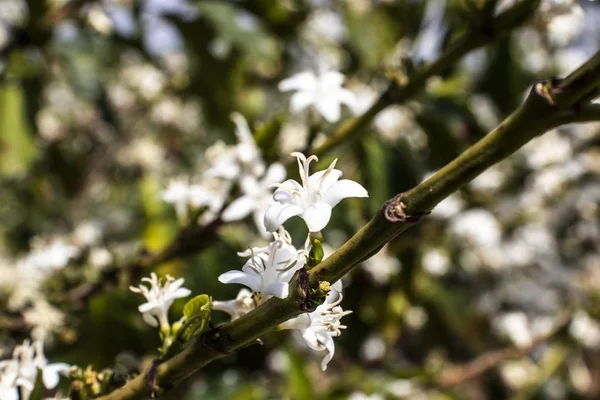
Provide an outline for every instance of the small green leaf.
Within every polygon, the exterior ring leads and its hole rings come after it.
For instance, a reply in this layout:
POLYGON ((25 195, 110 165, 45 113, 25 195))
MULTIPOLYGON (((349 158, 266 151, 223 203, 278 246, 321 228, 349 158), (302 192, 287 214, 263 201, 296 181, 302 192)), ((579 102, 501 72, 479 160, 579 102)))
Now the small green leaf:
POLYGON ((199 334, 206 328, 210 319, 210 314, 212 303, 211 298, 207 295, 199 295, 190 300, 184 307, 183 312, 185 318, 185 322, 182 328, 182 336, 186 341, 199 334))
POLYGON ((309 270, 321 262, 324 256, 323 245, 323 239, 321 234, 316 235, 312 232, 310 238, 311 245, 311 249, 307 258, 307 269, 309 270))

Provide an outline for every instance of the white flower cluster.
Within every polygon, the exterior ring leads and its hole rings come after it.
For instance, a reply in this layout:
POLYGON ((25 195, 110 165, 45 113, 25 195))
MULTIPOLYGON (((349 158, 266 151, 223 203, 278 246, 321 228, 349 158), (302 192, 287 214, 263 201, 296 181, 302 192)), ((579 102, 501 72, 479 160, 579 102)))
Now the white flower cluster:
POLYGON ((238 141, 237 145, 227 146, 222 142, 218 142, 206 151, 207 163, 196 184, 187 179, 178 178, 171 181, 167 189, 162 192, 162 200, 174 205, 178 216, 182 220, 187 220, 190 209, 206 209, 201 216, 200 223, 207 223, 220 216, 225 222, 242 220, 252 213, 257 228, 263 236, 269 237, 262 223, 265 210, 271 203, 272 190, 271 185, 285 179, 286 171, 283 165, 279 163, 274 163, 267 167, 255 142, 247 122, 241 114, 233 113, 232 118, 236 126, 236 134, 238 141), (242 195, 224 208, 225 203, 234 184, 238 185, 242 195))
POLYGON ((38 374, 41 373, 42 383, 46 389, 53 389, 58 385, 60 378, 60 374, 66 375, 70 369, 70 365, 63 363, 57 363, 49 364, 44 355, 42 341, 36 341, 32 343, 28 340, 25 340, 22 345, 16 346, 12 354, 12 358, 0 361, 0 399, 5 400, 28 400, 38 378, 38 374))
POLYGON ((158 278, 155 273, 151 273, 151 278, 142 278, 142 282, 147 282, 149 287, 142 285, 138 287, 129 286, 131 291, 141 294, 146 298, 147 302, 139 306, 138 310, 142 313, 144 321, 154 328, 160 326, 161 330, 169 328, 168 312, 175 299, 187 297, 191 294, 190 290, 182 287, 184 280, 182 277, 176 280, 168 274, 164 281, 158 278))
MULTIPOLYGON (((233 301, 213 301, 213 309, 227 312, 233 320, 239 318, 273 296, 284 300, 289 294, 289 283, 296 271, 305 267, 310 250, 310 237, 306 240, 304 249, 298 250, 293 246, 291 237, 281 225, 292 216, 301 216, 306 223, 311 234, 321 231, 330 221, 332 208, 346 197, 368 197, 367 191, 358 183, 348 180, 339 180, 342 174, 339 170, 334 169, 337 159, 325 170, 309 175, 309 164, 318 159, 314 156, 307 158, 302 153, 292 153, 298 160, 299 170, 302 184, 290 179, 276 186, 278 187, 273 196, 276 203, 267 208, 264 221, 268 231, 280 230, 273 234, 274 240, 266 247, 255 247, 238 254, 243 257, 249 257, 241 269, 226 272, 219 277, 219 282, 242 284, 251 290, 242 289, 233 301)), ((342 283, 337 281, 332 287, 324 303, 314 311, 288 321, 281 326, 282 329, 298 329, 309 347, 317 351, 329 351, 322 363, 322 369, 325 370, 335 351, 333 338, 340 335, 345 326, 340 323, 341 318, 349 313, 340 308, 342 283)))
POLYGON ((0 289, 8 295, 7 309, 13 312, 20 312, 23 316, 25 322, 32 328, 31 337, 36 340, 45 340, 50 333, 60 331, 64 326, 64 313, 49 303, 41 290, 43 283, 57 271, 64 269, 71 262, 84 254, 88 255, 88 263, 95 267, 102 267, 112 262, 112 254, 105 248, 100 246, 102 232, 99 225, 94 222, 84 222, 77 226, 70 235, 52 237, 44 239, 37 237, 32 240, 30 252, 15 260, 0 260, 0 274, 4 277, 0 283, 0 289))

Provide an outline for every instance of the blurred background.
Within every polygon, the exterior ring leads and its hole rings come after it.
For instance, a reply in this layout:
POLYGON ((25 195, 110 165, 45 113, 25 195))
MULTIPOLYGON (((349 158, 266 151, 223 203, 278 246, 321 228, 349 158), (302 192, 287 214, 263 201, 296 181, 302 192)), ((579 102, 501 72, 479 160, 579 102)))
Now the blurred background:
MULTIPOLYGON (((157 331, 144 323, 137 309, 142 299, 127 288, 151 271, 183 278, 194 294, 208 293, 216 300, 234 299, 240 287, 218 283, 217 276, 244 263, 235 253, 264 242, 251 219, 218 225, 207 235, 194 236, 186 256, 146 265, 142 261, 168 246, 185 223, 160 196, 173 179, 194 179, 202 174, 215 146, 237 144, 231 112, 240 112, 248 121, 266 160, 288 162, 287 154, 320 144, 338 124, 289 111, 289 94, 278 91, 278 82, 302 71, 339 70, 346 76, 344 87, 356 95, 356 106, 343 108, 342 120, 366 111, 397 70, 407 74, 436 59, 455 38, 476 28, 475 10, 492 3, 496 14, 520 1, 450 0, 286 0, 282 1, 86 0, 0 0, 0 354, 4 357, 27 336, 45 340, 47 358, 96 369, 115 368, 119 380, 145 369, 160 344, 157 331), (36 256, 51 266, 43 275, 29 266, 36 256)), ((289 332, 275 332, 263 337, 263 344, 248 347, 208 366, 169 394, 173 399, 592 399, 600 397, 600 148, 600 124, 564 126, 536 139, 441 203, 432 214, 345 278, 344 309, 354 311, 342 321, 348 327, 336 341, 336 354, 325 373, 319 368, 322 357, 289 332)), ((321 157, 320 168, 339 158, 338 168, 368 189, 370 198, 346 200, 336 207, 323 239, 332 252, 373 216, 385 200, 418 184, 496 126, 519 105, 534 81, 569 74, 600 48, 600 5, 592 1, 543 0, 529 23, 469 54, 428 82, 419 95, 405 104, 389 106, 355 137, 321 157)), ((300 249, 307 230, 299 219, 285 224, 300 249)), ((235 199, 240 188, 226 188, 225 202, 235 199)), ((228 321, 227 315, 214 310, 213 324, 228 321)), ((185 300, 178 300, 171 311, 178 319, 185 300)))

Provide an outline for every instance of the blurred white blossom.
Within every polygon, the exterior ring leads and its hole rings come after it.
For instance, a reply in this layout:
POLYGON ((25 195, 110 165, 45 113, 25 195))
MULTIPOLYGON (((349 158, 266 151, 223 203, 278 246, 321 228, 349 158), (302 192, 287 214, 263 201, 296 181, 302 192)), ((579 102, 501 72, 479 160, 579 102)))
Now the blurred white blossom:
POLYGON ((380 251, 365 261, 363 263, 363 268, 377 285, 384 285, 389 283, 392 277, 400 272, 401 268, 400 262, 394 255, 390 253, 388 246, 384 246, 380 251))
POLYGON ((224 222, 241 220, 252 213, 256 227, 263 237, 270 236, 265 227, 264 220, 265 213, 268 207, 274 204, 273 195, 273 185, 282 182, 286 176, 286 171, 284 166, 279 163, 273 163, 267 170, 262 178, 258 179, 251 175, 243 176, 240 180, 240 187, 242 196, 231 202, 224 210, 222 214, 222 218, 224 222))
POLYGON ((290 109, 294 113, 298 113, 310 106, 314 106, 317 111, 329 122, 337 122, 341 116, 341 107, 343 103, 353 110, 356 104, 356 99, 354 94, 350 91, 342 87, 344 80, 344 75, 336 71, 324 71, 317 75, 312 72, 306 71, 297 74, 280 82, 278 87, 280 91, 295 91, 291 99, 290 109))

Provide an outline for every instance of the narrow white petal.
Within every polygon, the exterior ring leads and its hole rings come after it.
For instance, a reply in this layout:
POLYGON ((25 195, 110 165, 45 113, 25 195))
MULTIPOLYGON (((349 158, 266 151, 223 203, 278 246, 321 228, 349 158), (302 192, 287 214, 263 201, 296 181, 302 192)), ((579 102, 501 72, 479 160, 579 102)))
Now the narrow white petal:
POLYGON ((173 291, 179 288, 183 285, 184 281, 184 278, 178 278, 170 283, 169 286, 169 290, 172 291, 173 291))
POLYGON ((332 207, 338 204, 342 199, 356 197, 368 197, 368 193, 366 189, 361 185, 356 182, 349 180, 342 180, 335 183, 328 188, 324 194, 324 201, 328 203, 332 207))
POLYGON ((264 222, 264 218, 266 209, 262 209, 260 210, 256 210, 253 214, 253 219, 258 231, 262 238, 267 239, 271 238, 272 237, 271 233, 267 231, 264 222))
POLYGON ((311 321, 308 312, 295 318, 293 318, 279 325, 279 329, 294 329, 303 330, 307 329, 310 325, 311 321))
POLYGON ((19 396, 17 387, 12 386, 0 386, 0 399, 7 400, 19 400, 19 396))
POLYGON ((283 92, 293 90, 315 90, 317 84, 315 75, 311 72, 308 71, 296 74, 289 78, 283 80, 278 84, 278 89, 283 92))
POLYGON ((70 365, 65 363, 53 363, 55 364, 50 364, 43 368, 42 373, 42 377, 43 383, 45 388, 49 389, 53 389, 58 385, 60 378, 59 372, 65 374, 70 370, 70 365))
POLYGON ((158 323, 156 319, 152 314, 148 312, 143 312, 142 315, 144 322, 145 322, 152 327, 158 327, 158 323))
POLYGON ((249 196, 243 196, 231 202, 228 207, 224 210, 221 216, 222 220, 225 222, 237 221, 243 219, 248 216, 254 207, 255 203, 253 198, 249 196))
POLYGON ((341 114, 341 106, 339 102, 336 98, 328 96, 323 96, 315 103, 315 107, 317 110, 328 122, 333 123, 339 121, 341 114))
POLYGON ((264 294, 270 294, 278 298, 283 299, 287 298, 289 293, 289 285, 288 283, 280 282, 274 282, 270 284, 264 289, 264 294))
POLYGON ((217 279, 222 283, 226 284, 233 283, 241 284, 246 286, 252 290, 258 292, 262 291, 262 284, 259 275, 251 275, 251 274, 236 270, 232 270, 234 271, 229 271, 222 274, 217 279))
POLYGON ((292 179, 288 179, 280 185, 280 187, 274 193, 273 197, 275 201, 283 203, 293 203, 295 202, 293 194, 291 193, 292 191, 301 192, 303 191, 303 187, 296 181, 292 179))
POLYGON ((324 372, 327 368, 328 363, 330 362, 333 357, 335 353, 335 347, 333 338, 331 336, 324 334, 320 334, 319 336, 319 340, 324 344, 328 352, 328 353, 323 359, 321 363, 321 367, 324 372))
POLYGON ((180 288, 171 293, 170 297, 173 299, 183 298, 188 296, 191 294, 191 290, 190 290, 186 288, 180 288))
POLYGON ((358 107, 356 96, 354 93, 349 90, 341 88, 338 93, 338 98, 341 104, 344 104, 348 106, 353 113, 355 113, 358 107))
POLYGON ((338 88, 344 83, 345 77, 341 72, 335 71, 328 71, 323 73, 320 77, 322 84, 323 85, 329 88, 338 88))
POLYGON ((312 175, 309 179, 310 184, 314 187, 318 185, 319 191, 323 192, 327 191, 329 187, 339 180, 342 175, 342 171, 336 169, 332 169, 326 177, 322 179, 323 176, 327 170, 318 171, 312 175))
POLYGON ((331 218, 331 214, 332 208, 329 204, 325 203, 314 203, 305 209, 302 216, 306 223, 310 232, 318 232, 325 228, 331 218))
POLYGON ((325 347, 320 343, 314 330, 309 327, 302 332, 302 336, 307 344, 310 348, 316 351, 321 351, 325 349, 325 347))
POLYGON ((158 305, 156 302, 152 301, 153 302, 148 302, 143 304, 138 307, 139 312, 143 313, 148 312, 156 308, 158 305))
POLYGON ((314 93, 304 91, 300 91, 293 94, 290 101, 290 108, 291 112, 295 114, 300 112, 307 108, 307 107, 315 102, 314 93))
POLYGON ((275 231, 286 221, 290 218, 298 215, 302 214, 303 210, 302 208, 296 205, 290 204, 276 204, 271 206, 266 210, 264 218, 264 224, 267 230, 271 232, 275 231))
POLYGON ((267 186, 274 184, 283 182, 287 176, 287 172, 283 164, 279 163, 274 163, 270 165, 262 179, 262 185, 267 186))

